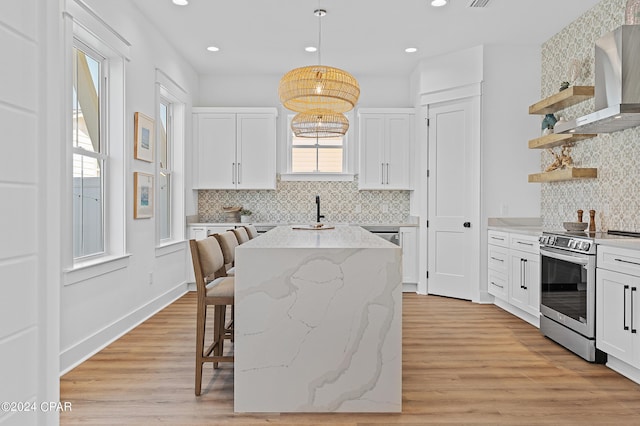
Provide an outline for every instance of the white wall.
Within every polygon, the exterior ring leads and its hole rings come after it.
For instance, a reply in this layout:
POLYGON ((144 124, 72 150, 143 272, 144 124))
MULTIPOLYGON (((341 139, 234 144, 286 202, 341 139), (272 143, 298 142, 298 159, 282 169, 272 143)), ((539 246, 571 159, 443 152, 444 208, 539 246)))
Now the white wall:
POLYGON ((499 46, 489 45, 484 47, 483 118, 483 185, 487 190, 484 195, 483 212, 485 223, 488 217, 540 217, 540 185, 527 183, 528 174, 535 172, 539 167, 540 150, 528 150, 528 140, 540 136, 540 125, 541 117, 528 115, 528 106, 538 101, 540 90, 540 48, 536 46, 499 46))
MULTIPOLYGON (((34 403, 38 408, 43 401, 55 401, 59 400, 58 363, 58 303, 60 279, 60 262, 49 248, 56 245, 59 213, 48 213, 49 207, 56 205, 55 189, 50 195, 48 183, 59 171, 59 162, 54 150, 59 129, 56 100, 60 99, 47 86, 61 77, 54 66, 60 54, 56 42, 59 37, 59 28, 56 24, 44 25, 48 18, 61 16, 56 2, 41 0, 26 0, 19 2, 0 2, 0 47, 3 57, 0 67, 0 127, 0 197, 3 206, 0 210, 0 234, 3 240, 0 249, 0 401, 34 403)), ((0 424, 39 425, 58 424, 57 414, 38 411, 14 412, 0 411, 0 424)))
MULTIPOLYGON (((61 370, 66 371, 186 291, 186 258, 188 246, 184 242, 168 250, 156 249, 156 218, 133 220, 133 171, 155 173, 155 165, 133 159, 133 117, 136 110, 154 118, 156 111, 156 68, 160 70, 186 92, 187 142, 191 139, 191 112, 192 94, 197 93, 198 81, 197 74, 163 37, 128 0, 86 0, 87 5, 108 25, 130 43, 130 61, 126 63, 126 117, 127 135, 125 151, 128 158, 126 165, 126 250, 131 255, 125 267, 115 271, 68 285, 63 286, 61 294, 61 370)), ((195 211, 195 202, 187 190, 187 213, 195 211)), ((191 179, 187 176, 186 186, 191 187, 191 179)))

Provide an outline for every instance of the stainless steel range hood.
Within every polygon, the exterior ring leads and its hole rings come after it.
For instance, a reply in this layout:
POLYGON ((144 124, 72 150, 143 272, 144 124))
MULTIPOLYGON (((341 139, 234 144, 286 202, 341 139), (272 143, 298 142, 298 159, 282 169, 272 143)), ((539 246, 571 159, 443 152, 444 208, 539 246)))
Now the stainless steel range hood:
POLYGON ((558 123, 554 129, 554 133, 575 133, 580 134, 603 133, 610 133, 640 125, 640 25, 624 25, 603 36, 596 42, 595 51, 595 112, 579 118, 562 123, 558 123))

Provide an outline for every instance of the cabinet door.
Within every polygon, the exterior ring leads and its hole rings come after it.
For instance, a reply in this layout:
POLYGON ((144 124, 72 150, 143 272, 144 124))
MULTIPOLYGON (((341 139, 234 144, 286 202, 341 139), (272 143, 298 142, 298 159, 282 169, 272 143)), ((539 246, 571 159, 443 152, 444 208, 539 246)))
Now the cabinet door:
POLYGON ((412 136, 412 116, 408 114, 390 114, 385 117, 384 175, 385 189, 410 190, 410 151, 412 136))
MULTIPOLYGON (((634 306, 635 310, 632 324, 631 319, 631 287, 640 288, 640 278, 620 273, 598 268, 596 275, 596 347, 612 356, 628 363, 634 363, 633 339, 631 332, 632 327, 637 328, 640 320, 637 316, 639 310, 634 306)), ((636 290, 634 296, 634 303, 639 303, 636 290)))
POLYGON ((384 149, 385 127, 385 118, 383 114, 367 114, 359 115, 359 144, 360 152, 359 189, 387 189, 384 180, 384 170, 385 166, 384 149))
POLYGON ((276 185, 276 118, 275 114, 259 113, 237 114, 237 157, 236 172, 238 189, 275 189, 276 185))
POLYGON ((539 255, 531 254, 526 254, 522 257, 527 261, 523 262, 525 270, 523 275, 525 278, 524 286, 528 292, 527 311, 533 315, 539 316, 540 308, 540 277, 541 273, 540 268, 540 260, 539 255))
POLYGON ((414 227, 400 227, 400 243, 402 248, 403 262, 402 260, 403 268, 403 283, 418 283, 418 257, 417 232, 418 228, 414 227))
POLYGON ((199 189, 234 189, 236 185, 236 114, 211 113, 194 114, 195 140, 197 145, 194 151, 196 157, 194 161, 197 165, 197 176, 195 176, 195 187, 199 189))

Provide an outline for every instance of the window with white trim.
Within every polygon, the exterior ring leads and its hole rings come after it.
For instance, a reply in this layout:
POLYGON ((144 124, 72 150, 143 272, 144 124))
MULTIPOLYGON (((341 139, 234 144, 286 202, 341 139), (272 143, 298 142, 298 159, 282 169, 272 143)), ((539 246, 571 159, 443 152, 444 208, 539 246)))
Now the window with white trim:
POLYGON ((289 115, 287 122, 287 171, 281 175, 283 180, 353 180, 353 174, 353 148, 350 143, 349 130, 345 136, 328 138, 310 138, 296 137, 290 127, 293 115, 289 115))
POLYGON ((65 193, 62 205, 64 221, 63 232, 69 237, 62 240, 61 246, 65 275, 65 285, 70 285, 121 267, 126 264, 126 225, 127 215, 126 190, 127 178, 125 174, 126 160, 125 152, 129 133, 125 113, 125 66, 129 53, 130 44, 89 9, 76 1, 68 0, 65 4, 64 24, 65 70, 64 90, 67 97, 63 105, 67 119, 64 125, 67 147, 65 193))

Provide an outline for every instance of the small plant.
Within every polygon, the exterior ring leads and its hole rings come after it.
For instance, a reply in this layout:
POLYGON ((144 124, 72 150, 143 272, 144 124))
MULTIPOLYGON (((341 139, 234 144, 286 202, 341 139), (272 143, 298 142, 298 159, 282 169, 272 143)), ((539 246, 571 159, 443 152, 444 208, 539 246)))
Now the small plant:
POLYGON ((243 216, 248 216, 252 215, 252 211, 251 211, 247 209, 243 209, 240 211, 240 215, 243 216))

